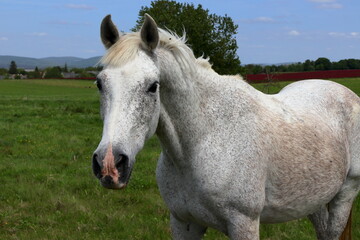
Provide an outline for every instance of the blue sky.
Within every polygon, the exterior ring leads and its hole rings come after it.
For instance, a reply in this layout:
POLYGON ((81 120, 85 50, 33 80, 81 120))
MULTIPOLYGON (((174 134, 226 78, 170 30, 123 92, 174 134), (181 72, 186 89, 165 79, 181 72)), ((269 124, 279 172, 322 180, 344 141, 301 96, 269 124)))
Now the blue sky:
MULTIPOLYGON (((319 57, 326 57, 333 61, 349 58, 360 58, 360 0, 227 0, 215 0, 201 1, 195 0, 193 1, 179 1, 200 4, 211 12, 220 15, 228 14, 239 27, 237 37, 239 58, 243 64, 256 63, 277 63, 303 61, 307 59, 315 60, 319 57)), ((0 0, 0 55, 12 55, 38 58, 42 57, 65 56, 72 56, 85 58, 103 55, 105 51, 101 43, 99 35, 99 26, 103 17, 108 14, 112 14, 112 19, 119 29, 127 32, 134 26, 141 6, 149 6, 151 1, 145 0, 104 0, 100 1, 70 0, 63 1, 43 0, 0 0)))

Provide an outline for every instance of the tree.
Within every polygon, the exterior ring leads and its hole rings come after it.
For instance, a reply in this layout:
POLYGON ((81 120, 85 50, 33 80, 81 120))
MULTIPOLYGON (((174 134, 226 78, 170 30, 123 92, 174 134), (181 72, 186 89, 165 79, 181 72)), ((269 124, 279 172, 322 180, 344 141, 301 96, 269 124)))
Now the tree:
POLYGON ((263 66, 255 64, 249 64, 245 66, 245 72, 246 76, 248 74, 257 74, 264 73, 264 69, 263 66))
POLYGON ((8 73, 11 74, 17 74, 18 73, 17 66, 15 62, 16 61, 11 61, 8 73))
POLYGON ((304 63, 304 71, 313 71, 315 70, 314 63, 314 62, 308 59, 308 61, 307 59, 304 63))
POLYGON ((347 65, 349 69, 360 69, 360 60, 354 59, 347 59, 347 65))
POLYGON ((6 75, 8 72, 8 70, 4 68, 0 68, 0 75, 6 75))
POLYGON ((28 78, 31 78, 36 79, 41 78, 41 73, 38 68, 37 65, 34 70, 34 71, 28 73, 28 78))
POLYGON ((287 66, 287 72, 300 72, 304 71, 303 66, 304 65, 300 62, 296 63, 290 64, 287 66))
POLYGON ((67 63, 65 63, 63 70, 63 72, 67 72, 65 73, 70 72, 68 70, 67 63))
POLYGON ((236 53, 237 45, 235 36, 237 33, 237 26, 228 15, 223 16, 219 16, 215 14, 210 14, 208 10, 203 8, 200 4, 196 7, 192 4, 186 3, 179 3, 175 1, 160 0, 151 2, 150 7, 143 6, 140 10, 136 26, 132 30, 134 31, 139 30, 143 22, 143 17, 145 13, 150 14, 155 20, 159 27, 172 30, 179 35, 182 35, 185 29, 188 40, 188 43, 192 48, 196 57, 202 56, 206 57, 210 57, 210 61, 213 65, 214 70, 221 74, 237 74, 240 70, 240 61, 236 53))
POLYGON ((318 70, 331 70, 332 66, 332 64, 329 59, 322 57, 323 58, 318 58, 315 62, 315 69, 318 70))
POLYGON ((61 71, 61 67, 57 66, 58 67, 50 67, 45 70, 46 71, 45 76, 45 78, 52 78, 56 79, 63 78, 61 71))

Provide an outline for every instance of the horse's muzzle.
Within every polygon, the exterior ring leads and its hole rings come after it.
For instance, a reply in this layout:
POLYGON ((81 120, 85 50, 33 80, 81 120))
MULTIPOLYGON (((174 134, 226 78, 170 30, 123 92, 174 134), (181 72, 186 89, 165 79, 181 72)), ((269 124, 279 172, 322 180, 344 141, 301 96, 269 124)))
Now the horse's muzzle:
POLYGON ((95 152, 93 156, 92 163, 93 172, 95 176, 99 179, 102 186, 109 189, 120 189, 125 188, 127 184, 130 177, 130 172, 129 159, 127 155, 122 153, 113 155, 109 157, 107 153, 103 156, 95 152))

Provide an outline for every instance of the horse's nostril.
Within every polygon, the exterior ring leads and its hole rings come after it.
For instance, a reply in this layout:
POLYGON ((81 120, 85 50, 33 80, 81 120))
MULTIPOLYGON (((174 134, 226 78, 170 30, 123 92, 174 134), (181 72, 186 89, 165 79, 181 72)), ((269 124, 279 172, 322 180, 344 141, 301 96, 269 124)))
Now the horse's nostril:
POLYGON ((101 167, 99 163, 98 162, 98 155, 95 153, 93 156, 92 162, 92 166, 93 172, 96 177, 100 179, 102 177, 101 172, 101 167))
POLYGON ((121 168, 122 166, 127 164, 128 160, 128 159, 127 155, 123 154, 119 154, 119 157, 116 163, 116 165, 115 165, 117 169, 121 168))
POLYGON ((129 160, 128 156, 124 154, 119 154, 117 159, 116 162, 115 166, 118 171, 120 174, 120 180, 121 182, 125 182, 128 176, 129 160))
POLYGON ((101 180, 104 185, 109 186, 110 186, 114 184, 113 180, 111 176, 105 176, 105 177, 101 179, 103 180, 101 180))

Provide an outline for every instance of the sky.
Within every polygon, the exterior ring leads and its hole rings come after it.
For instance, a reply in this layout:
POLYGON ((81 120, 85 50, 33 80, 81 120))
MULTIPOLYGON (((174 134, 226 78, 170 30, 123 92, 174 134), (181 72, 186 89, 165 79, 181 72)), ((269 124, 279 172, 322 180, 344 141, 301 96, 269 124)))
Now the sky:
MULTIPOLYGON (((238 32, 236 36, 238 47, 237 52, 242 64, 271 64, 293 62, 302 62, 308 59, 315 60, 320 57, 325 57, 333 61, 351 58, 360 59, 360 0, 213 0, 201 1, 195 0, 181 1, 177 2, 188 2, 196 5, 200 4, 212 13, 223 16, 227 14, 238 26, 238 32)), ((62 1, 48 0, 0 0, 0 55, 11 55, 36 58, 49 57, 71 56, 85 58, 104 55, 105 51, 100 39, 99 28, 101 21, 107 14, 111 14, 113 21, 121 31, 129 32, 135 25, 141 6, 150 6, 151 1, 147 0, 89 0, 66 0, 62 1)))

